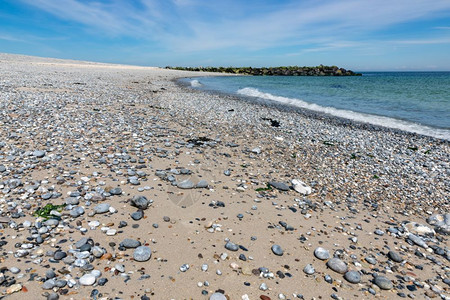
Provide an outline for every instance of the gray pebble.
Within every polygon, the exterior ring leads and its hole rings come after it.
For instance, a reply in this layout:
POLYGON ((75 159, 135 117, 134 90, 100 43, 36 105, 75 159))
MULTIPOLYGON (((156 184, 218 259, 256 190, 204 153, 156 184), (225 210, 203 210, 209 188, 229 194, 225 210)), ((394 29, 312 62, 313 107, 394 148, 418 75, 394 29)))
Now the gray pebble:
POLYGON ((272 251, 275 255, 282 256, 284 252, 282 248, 281 247, 281 246, 274 244, 276 245, 274 245, 271 247, 272 251))
POLYGON ((45 281, 42 286, 42 289, 47 290, 49 290, 53 288, 56 284, 54 279, 49 279, 45 281))
POLYGON ((396 252, 391 250, 391 251, 388 252, 388 257, 395 262, 398 262, 399 263, 403 261, 403 258, 396 252))
POLYGON ((270 184, 268 185, 270 185, 275 188, 281 191, 289 191, 289 186, 284 183, 280 182, 276 182, 272 181, 268 183, 270 184))
POLYGON ((143 218, 144 215, 142 210, 138 210, 138 211, 131 213, 130 215, 133 220, 137 221, 143 218))
POLYGON ((376 229, 374 233, 377 235, 382 236, 386 233, 385 232, 379 229, 376 229))
POLYGON ((378 262, 377 261, 374 257, 369 256, 364 259, 370 264, 374 265, 378 262))
POLYGON ((215 292, 217 293, 213 293, 209 298, 209 300, 227 300, 227 298, 221 293, 215 292))
POLYGON ((47 300, 58 300, 59 298, 59 294, 55 293, 52 293, 47 296, 47 300))
POLYGON ((304 267, 303 271, 305 271, 303 272, 309 275, 311 275, 315 273, 315 270, 313 266, 311 265, 313 264, 308 264, 304 267))
POLYGON ((40 158, 44 157, 45 156, 45 152, 41 150, 37 150, 33 152, 33 156, 40 158))
POLYGON ((143 262, 149 260, 152 254, 151 250, 149 247, 145 246, 139 246, 134 250, 133 255, 134 260, 141 262, 143 262))
POLYGON ((361 276, 359 272, 355 271, 352 270, 345 273, 344 278, 348 281, 355 284, 360 282, 361 280, 361 276))
POLYGON ((202 180, 200 181, 196 184, 196 188, 207 188, 208 186, 208 182, 206 180, 202 180))
POLYGON ((178 183, 177 182, 177 187, 181 189, 190 189, 194 188, 195 185, 194 184, 191 180, 187 179, 183 181, 182 181, 178 183))
POLYGON ((108 212, 109 212, 110 204, 106 203, 101 203, 94 207, 94 212, 97 214, 102 214, 108 212))
POLYGON ((83 207, 77 206, 71 209, 73 210, 70 210, 70 215, 75 218, 82 215, 86 211, 84 211, 83 207))
POLYGON ((150 204, 150 201, 144 196, 134 196, 131 200, 131 205, 138 208, 139 209, 143 210, 147 209, 150 204))
POLYGON ((110 194, 113 195, 121 195, 122 193, 122 189, 118 187, 116 188, 114 188, 109 191, 110 194))
POLYGON ((228 250, 233 251, 237 251, 239 248, 239 246, 231 242, 227 242, 225 245, 225 248, 228 250))
POLYGON ((314 253, 315 257, 321 260, 326 260, 330 258, 330 254, 329 251, 321 247, 317 247, 314 251, 314 253))
POLYGON ((141 246, 141 242, 137 240, 126 238, 120 244, 120 246, 127 248, 136 248, 140 246, 141 246))
POLYGON ((338 273, 342 274, 346 273, 348 269, 347 265, 343 261, 338 258, 331 258, 326 264, 330 269, 338 273))
POLYGON ((379 288, 385 290, 389 290, 393 288, 393 283, 392 285, 391 279, 390 281, 387 277, 381 276, 377 276, 376 278, 375 276, 374 282, 379 288))

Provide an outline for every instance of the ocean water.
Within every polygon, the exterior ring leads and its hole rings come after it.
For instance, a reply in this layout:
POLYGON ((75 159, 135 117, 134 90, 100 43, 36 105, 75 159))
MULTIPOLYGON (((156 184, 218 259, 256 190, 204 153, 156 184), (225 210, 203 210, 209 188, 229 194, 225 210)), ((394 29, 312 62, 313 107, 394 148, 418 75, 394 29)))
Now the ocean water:
POLYGON ((240 96, 249 97, 255 101, 274 102, 285 105, 303 108, 357 121, 364 122, 440 138, 450 140, 450 72, 365 72, 361 77, 299 77, 265 76, 207 77, 182 79, 196 89, 220 92, 240 96))

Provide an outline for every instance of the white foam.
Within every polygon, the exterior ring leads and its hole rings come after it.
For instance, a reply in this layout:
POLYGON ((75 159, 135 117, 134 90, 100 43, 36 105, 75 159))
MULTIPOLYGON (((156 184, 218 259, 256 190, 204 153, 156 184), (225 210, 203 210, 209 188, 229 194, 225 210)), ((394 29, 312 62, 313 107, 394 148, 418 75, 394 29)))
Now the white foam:
POLYGON ((196 80, 191 80, 190 83, 192 87, 200 87, 203 85, 199 82, 201 81, 199 81, 195 79, 196 80))
POLYGON ((300 99, 278 96, 262 92, 257 89, 249 87, 238 89, 237 93, 241 95, 260 98, 269 100, 297 107, 304 108, 314 111, 320 112, 335 116, 357 121, 401 130, 448 140, 450 140, 450 130, 433 128, 415 123, 382 116, 373 115, 369 114, 334 108, 332 107, 326 107, 311 103, 306 102, 300 99))

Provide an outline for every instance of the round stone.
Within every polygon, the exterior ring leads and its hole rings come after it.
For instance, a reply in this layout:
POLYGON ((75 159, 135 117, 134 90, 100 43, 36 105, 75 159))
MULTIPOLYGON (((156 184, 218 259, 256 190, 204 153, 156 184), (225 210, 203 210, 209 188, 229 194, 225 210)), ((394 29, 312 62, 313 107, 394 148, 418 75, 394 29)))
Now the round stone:
POLYGON ((144 211, 141 210, 131 213, 131 215, 130 215, 133 220, 137 221, 143 218, 143 212, 144 211))
POLYGON ((396 252, 391 250, 391 251, 388 252, 388 257, 395 262, 398 262, 399 263, 403 261, 403 259, 400 255, 400 254, 396 252))
POLYGON ((67 255, 67 253, 63 251, 56 251, 54 254, 54 259, 56 260, 60 260, 66 257, 67 255))
POLYGON ((52 293, 47 296, 47 300, 58 300, 59 298, 59 294, 55 293, 52 293))
POLYGON ((110 194, 113 195, 121 195, 122 193, 122 189, 118 187, 116 188, 114 188, 109 191, 110 194))
POLYGON ((332 270, 338 273, 343 274, 347 272, 348 268, 346 264, 341 260, 337 258, 333 258, 329 260, 326 265, 332 270))
POLYGON ((150 259, 152 253, 150 248, 145 246, 138 246, 134 251, 133 256, 134 260, 141 262, 142 262, 146 261, 150 259))
POLYGON ((317 247, 314 252, 315 257, 321 260, 326 260, 330 258, 330 254, 329 251, 321 247, 317 247))
POLYGON ((90 274, 84 274, 79 280, 79 282, 81 285, 90 286, 94 284, 96 280, 96 277, 94 275, 90 274))
POLYGON ((144 196, 134 196, 131 200, 131 205, 141 210, 143 210, 147 209, 150 203, 150 201, 144 196))
POLYGON ((227 300, 227 298, 221 293, 215 292, 217 293, 213 293, 210 297, 209 300, 227 300))
POLYGON ((83 207, 77 206, 71 209, 73 210, 70 210, 70 215, 75 218, 81 215, 85 212, 83 207))
POLYGON ((391 280, 386 277, 382 276, 377 276, 376 278, 375 276, 374 282, 379 288, 385 290, 389 290, 393 288, 393 284, 392 284, 391 280))
POLYGON ((361 276, 359 272, 355 271, 352 270, 345 273, 344 278, 351 283, 355 283, 355 284, 360 282, 361 280, 361 276))
POLYGON ((124 239, 120 244, 120 246, 127 248, 136 248, 140 246, 141 246, 141 242, 136 240, 127 238, 128 239, 124 239))
POLYGON ((314 268, 311 264, 307 264, 304 268, 303 270, 304 272, 305 273, 309 275, 311 275, 315 273, 315 269, 314 268))
POLYGON ((108 212, 110 207, 110 204, 106 203, 101 203, 94 207, 94 212, 97 214, 102 214, 108 212))
POLYGON ((272 251, 275 255, 282 256, 284 252, 282 248, 281 247, 281 246, 274 244, 276 245, 274 245, 271 247, 272 251))
POLYGON ((51 279, 57 276, 56 275, 56 274, 53 270, 49 269, 51 270, 47 270, 45 274, 45 275, 47 279, 51 279))
POLYGON ((231 242, 227 242, 225 245, 225 248, 228 250, 233 251, 237 251, 239 248, 239 246, 231 242))
POLYGON ((377 261, 374 257, 369 256, 364 259, 370 264, 374 265, 378 262, 377 261))
POLYGON ((191 181, 188 179, 183 181, 182 181, 178 183, 177 182, 177 187, 181 189, 190 189, 194 188, 195 184, 191 181))
POLYGON ((45 156, 45 152, 41 150, 37 150, 33 152, 33 156, 40 158, 44 157, 45 156))
POLYGON ((49 279, 47 280, 46 280, 42 286, 42 289, 47 290, 49 290, 53 288, 56 284, 54 279, 49 279))
POLYGON ((208 182, 206 180, 202 180, 198 182, 196 186, 196 188, 207 188, 208 186, 208 182))

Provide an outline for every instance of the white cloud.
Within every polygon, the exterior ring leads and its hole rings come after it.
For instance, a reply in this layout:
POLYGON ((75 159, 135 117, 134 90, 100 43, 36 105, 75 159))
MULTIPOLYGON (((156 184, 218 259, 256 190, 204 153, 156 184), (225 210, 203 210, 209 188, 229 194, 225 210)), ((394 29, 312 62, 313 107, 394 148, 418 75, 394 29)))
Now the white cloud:
POLYGON ((113 0, 109 2, 72 0, 19 0, 63 19, 82 24, 85 28, 111 36, 126 36, 138 39, 156 40, 163 47, 172 51, 189 52, 236 47, 254 50, 276 47, 280 45, 293 46, 309 43, 319 43, 317 49, 341 48, 347 46, 337 44, 341 41, 358 40, 374 31, 387 28, 392 25, 432 17, 436 14, 450 11, 450 0, 395 0, 356 0, 322 1, 313 0, 293 1, 283 4, 275 4, 261 1, 256 7, 254 1, 231 0, 227 1, 193 0, 140 0, 137 5, 127 1, 113 0))

